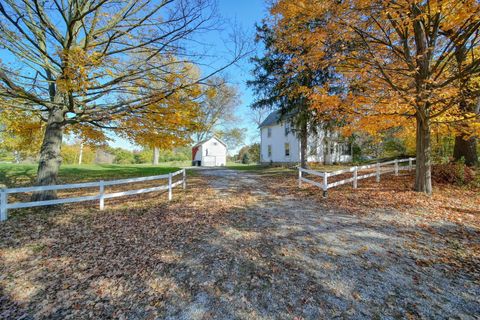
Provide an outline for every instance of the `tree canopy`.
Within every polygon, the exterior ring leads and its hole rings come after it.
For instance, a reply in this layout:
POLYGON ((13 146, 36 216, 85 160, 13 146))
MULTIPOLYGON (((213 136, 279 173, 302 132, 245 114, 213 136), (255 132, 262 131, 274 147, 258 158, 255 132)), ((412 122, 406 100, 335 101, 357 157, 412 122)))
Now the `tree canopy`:
MULTIPOLYGON (((177 126, 178 122, 192 115, 191 101, 185 102, 183 98, 191 94, 195 98, 196 86, 235 62, 245 54, 245 45, 240 41, 235 41, 229 61, 213 70, 210 74, 192 74, 190 64, 201 57, 201 51, 195 53, 192 38, 196 33, 210 30, 217 23, 214 1, 204 0, 169 0, 165 1, 133 0, 128 1, 84 0, 63 1, 11 0, 1 0, 0 5, 0 44, 3 51, 8 53, 12 59, 0 62, 0 97, 6 102, 1 106, 6 113, 25 113, 43 120, 45 124, 36 184, 42 185, 55 184, 61 160, 60 150, 64 133, 70 130, 79 132, 93 139, 102 135, 102 129, 130 129, 135 125, 139 134, 126 130, 125 134, 134 140, 146 141, 161 133, 163 124, 167 130, 176 126, 181 130, 191 124, 177 126), (146 133, 142 129, 149 129, 154 127, 159 130, 146 133)), ((45 192, 33 196, 37 200, 55 198, 55 192, 45 192)), ((175 134, 168 133, 155 140, 173 144, 175 134)))
POLYGON ((479 115, 474 108, 461 106, 475 104, 479 94, 478 85, 473 80, 480 72, 479 45, 480 3, 474 0, 456 1, 367 1, 363 0, 327 1, 302 0, 298 1, 278 0, 271 8, 277 36, 280 41, 277 45, 280 51, 295 56, 291 61, 293 69, 318 69, 333 68, 342 76, 341 80, 349 85, 348 94, 332 95, 328 85, 302 88, 314 102, 312 107, 320 112, 329 111, 346 117, 352 128, 373 132, 395 126, 403 126, 415 132, 416 139, 417 165, 416 190, 431 193, 431 178, 430 137, 432 130, 457 130, 461 128, 463 133, 470 136, 479 134, 479 115), (458 65, 456 47, 469 54, 458 65))

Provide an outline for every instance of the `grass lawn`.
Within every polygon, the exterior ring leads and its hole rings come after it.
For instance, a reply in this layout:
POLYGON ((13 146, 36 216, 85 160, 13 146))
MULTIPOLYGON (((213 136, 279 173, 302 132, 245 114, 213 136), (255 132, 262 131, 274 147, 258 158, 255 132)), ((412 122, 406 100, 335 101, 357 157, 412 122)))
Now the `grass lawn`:
POLYGON ((318 163, 309 163, 309 168, 313 170, 324 172, 331 172, 339 170, 343 170, 344 169, 349 168, 354 165, 346 164, 341 164, 325 165, 318 163))
MULTIPOLYGON (((147 165, 111 165, 107 164, 99 165, 62 165, 59 174, 59 184, 89 181, 106 180, 111 180, 125 178, 158 175, 176 171, 182 166, 183 162, 167 162, 157 166, 147 165)), ((0 183, 10 187, 32 185, 35 181, 37 168, 37 164, 0 164, 0 183)))
POLYGON ((226 166, 226 168, 234 170, 243 171, 250 171, 255 172, 260 174, 264 174, 268 173, 268 174, 280 172, 285 172, 284 173, 296 171, 296 169, 294 168, 279 166, 274 166, 251 163, 253 164, 244 164, 240 163, 228 162, 226 166))
POLYGON ((226 168, 235 170, 250 171, 254 171, 261 170, 267 168, 267 166, 263 165, 256 164, 254 163, 250 164, 246 164, 231 162, 227 162, 226 168))

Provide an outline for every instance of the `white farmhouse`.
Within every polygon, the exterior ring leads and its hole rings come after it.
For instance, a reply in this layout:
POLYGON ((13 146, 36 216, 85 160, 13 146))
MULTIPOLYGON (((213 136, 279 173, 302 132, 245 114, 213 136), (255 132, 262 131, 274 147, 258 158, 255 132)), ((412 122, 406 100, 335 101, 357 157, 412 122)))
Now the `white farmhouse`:
POLYGON ((227 149, 227 145, 219 139, 215 137, 211 137, 196 144, 192 149, 192 165, 195 166, 226 166, 227 149))
MULTIPOLYGON (((273 111, 259 126, 261 137, 261 144, 260 161, 263 163, 296 163, 300 162, 300 139, 294 131, 290 127, 290 120, 288 116, 282 119, 279 111, 273 111)), ((307 157, 307 162, 321 162, 327 164, 349 162, 352 160, 350 144, 343 142, 339 134, 319 128, 317 134, 311 134, 308 136, 307 157)))

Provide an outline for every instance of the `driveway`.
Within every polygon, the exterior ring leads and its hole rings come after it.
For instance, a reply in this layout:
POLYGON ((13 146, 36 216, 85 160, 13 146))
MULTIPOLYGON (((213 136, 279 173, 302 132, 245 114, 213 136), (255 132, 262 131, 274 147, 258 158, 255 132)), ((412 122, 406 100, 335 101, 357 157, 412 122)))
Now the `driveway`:
MULTIPOLYGON (((445 244, 438 239, 453 226, 434 226, 437 237, 420 229, 417 221, 408 220, 395 212, 373 213, 369 215, 353 215, 304 197, 283 192, 273 179, 251 172, 234 171, 226 169, 203 169, 189 179, 187 191, 175 190, 174 202, 166 203, 164 195, 152 194, 146 198, 138 197, 127 203, 110 204, 105 211, 71 205, 70 209, 41 215, 30 214, 11 219, 0 226, 0 318, 49 319, 77 319, 100 318, 133 319, 459 319, 474 319, 480 312, 478 275, 437 262, 433 254, 445 244)), ((296 184, 293 176, 287 183, 296 184)))
POLYGON ((293 315, 304 319, 333 318, 378 319, 403 318, 445 318, 474 319, 480 312, 480 283, 470 275, 457 273, 441 265, 425 263, 432 257, 423 256, 416 248, 425 245, 435 246, 430 234, 419 232, 414 221, 401 221, 396 213, 390 212, 368 216, 357 216, 319 205, 315 202, 291 196, 276 196, 269 192, 261 178, 257 174, 223 169, 201 170, 219 196, 232 199, 244 192, 254 196, 253 204, 238 212, 238 219, 220 230, 222 246, 236 256, 228 269, 232 280, 224 286, 230 287, 235 299, 215 313, 234 315, 240 310, 255 310, 255 315, 260 317, 289 319, 293 315), (419 238, 411 239, 413 233, 419 238))

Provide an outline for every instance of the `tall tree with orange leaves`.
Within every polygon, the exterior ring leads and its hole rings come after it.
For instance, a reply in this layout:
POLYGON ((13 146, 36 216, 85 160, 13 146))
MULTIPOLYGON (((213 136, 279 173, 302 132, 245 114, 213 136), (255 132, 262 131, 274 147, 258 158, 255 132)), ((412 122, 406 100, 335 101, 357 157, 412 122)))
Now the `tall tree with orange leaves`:
POLYGON ((480 40, 479 32, 480 22, 480 3, 475 0, 420 1, 402 0, 397 1, 363 0, 322 1, 308 0, 279 0, 273 4, 271 11, 276 22, 276 31, 283 42, 279 48, 296 56, 292 63, 307 65, 311 68, 325 68, 325 60, 341 73, 351 89, 350 93, 341 97, 341 103, 322 103, 328 100, 328 93, 322 88, 310 90, 310 98, 317 102, 315 108, 332 110, 349 116, 350 123, 355 127, 363 126, 372 131, 390 126, 409 125, 416 127, 416 173, 415 190, 429 194, 432 192, 431 175, 431 129, 445 127, 452 129, 458 128, 457 124, 462 123, 470 135, 478 135, 480 127, 478 114, 462 106, 462 87, 459 83, 480 73, 480 59, 476 53, 480 40), (455 49, 459 46, 465 48, 469 53, 469 58, 463 61, 461 69, 454 70, 455 60, 455 49), (322 59, 327 52, 331 53, 333 45, 335 58, 327 60, 322 59))
MULTIPOLYGON (((262 24, 257 26, 256 40, 263 45, 264 49, 261 56, 256 56, 251 60, 254 65, 253 74, 254 78, 246 83, 254 90, 257 97, 251 105, 252 110, 268 110, 275 109, 279 111, 281 121, 290 122, 291 127, 300 140, 300 167, 307 168, 307 146, 309 134, 316 133, 320 129, 328 131, 336 124, 340 123, 342 119, 322 110, 312 109, 312 99, 309 99, 309 91, 320 88, 325 89, 327 83, 332 82, 337 77, 327 68, 311 68, 307 65, 301 64, 294 55, 290 54, 277 35, 274 28, 274 21, 265 20, 262 24)), ((343 89, 331 87, 326 91, 331 92, 337 92, 343 89)), ((305 53, 309 48, 303 47, 305 53)), ((323 59, 327 59, 324 55, 323 59)))

